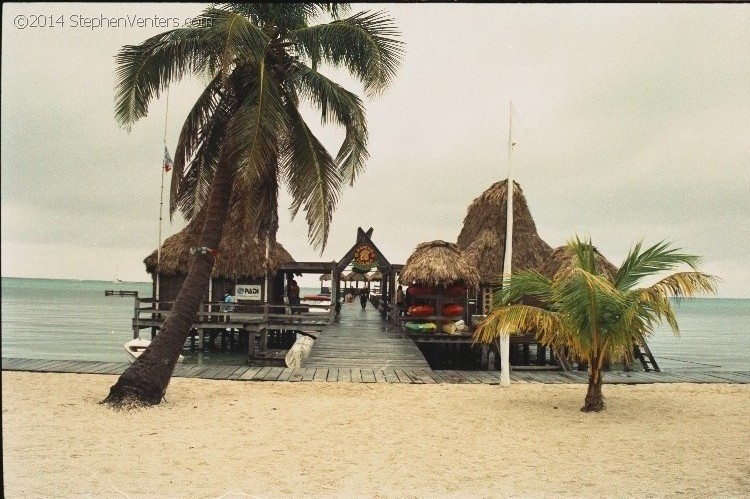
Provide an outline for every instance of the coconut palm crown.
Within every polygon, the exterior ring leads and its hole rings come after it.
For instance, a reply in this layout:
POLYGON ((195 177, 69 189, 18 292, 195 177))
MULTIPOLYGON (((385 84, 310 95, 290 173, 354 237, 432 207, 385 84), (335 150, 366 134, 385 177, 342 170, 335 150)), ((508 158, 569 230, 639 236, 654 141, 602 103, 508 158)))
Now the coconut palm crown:
POLYGON ((582 241, 577 236, 566 245, 572 257, 572 265, 565 265, 551 278, 529 269, 511 275, 494 297, 495 308, 477 327, 474 336, 476 342, 492 342, 501 335, 532 331, 543 345, 561 347, 589 365, 589 386, 582 411, 601 411, 605 406, 601 390, 602 380, 601 372, 605 357, 614 360, 632 357, 633 347, 652 334, 655 324, 667 322, 676 335, 680 332, 670 298, 692 297, 704 293, 715 293, 718 278, 698 271, 699 257, 681 253, 664 241, 643 250, 641 241, 633 246, 615 275, 604 271, 597 263, 595 250, 590 240, 582 241), (672 273, 649 286, 637 287, 643 279, 655 277, 684 265, 692 270, 672 273), (524 296, 534 297, 542 305, 538 307, 516 303, 524 296))
POLYGON ((352 184, 365 167, 368 137, 364 106, 359 97, 319 72, 321 66, 344 68, 361 82, 366 96, 377 96, 393 82, 403 52, 394 21, 384 13, 358 13, 342 19, 349 7, 345 4, 280 4, 224 4, 206 9, 190 26, 167 31, 136 45, 124 46, 116 56, 116 119, 125 129, 146 115, 151 100, 160 96, 172 82, 191 76, 211 78, 185 119, 175 152, 170 205, 171 214, 179 209, 189 221, 206 212, 198 247, 208 249, 193 255, 185 281, 164 324, 148 349, 122 375, 106 400, 111 405, 160 403, 200 303, 203 289, 210 276, 230 210, 249 210, 254 218, 249 229, 268 242, 274 240, 278 224, 278 188, 283 181, 291 196, 291 214, 294 218, 301 208, 306 214, 309 241, 323 252, 340 190, 345 183, 352 184), (344 140, 335 156, 328 152, 303 118, 304 103, 319 111, 323 124, 340 125, 344 130, 344 140), (320 16, 331 16, 332 22, 312 24, 320 16), (245 184, 247 189, 232 189, 237 182, 245 184))
POLYGON ((188 114, 180 134, 174 158, 170 208, 172 213, 179 210, 190 220, 206 202, 220 157, 224 155, 234 178, 256 184, 255 207, 259 197, 271 205, 256 212, 274 219, 279 177, 285 181, 292 198, 292 217, 302 208, 306 212, 310 242, 322 250, 326 243, 332 216, 343 182, 353 183, 366 166, 368 137, 364 105, 359 97, 319 72, 321 66, 343 67, 362 82, 365 94, 376 97, 393 82, 403 51, 394 22, 384 13, 360 13, 339 20, 336 16, 348 10, 347 4, 225 4, 205 10, 193 23, 195 27, 178 28, 155 36, 136 46, 124 46, 117 56, 116 120, 126 128, 146 115, 151 100, 160 96, 170 83, 188 76, 211 77, 208 84, 188 114), (299 111, 303 103, 318 109, 323 123, 343 126, 346 135, 334 158, 315 136, 299 111), (313 25, 309 23, 325 13, 335 16, 331 23, 313 25))

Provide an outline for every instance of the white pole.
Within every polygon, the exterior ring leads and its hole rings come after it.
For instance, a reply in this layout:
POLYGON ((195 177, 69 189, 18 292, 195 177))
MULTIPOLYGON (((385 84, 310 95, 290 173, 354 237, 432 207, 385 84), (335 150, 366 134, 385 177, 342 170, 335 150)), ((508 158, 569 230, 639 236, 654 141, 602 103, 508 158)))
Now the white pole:
POLYGON ((268 294, 269 284, 268 267, 269 263, 270 245, 270 228, 266 230, 265 245, 265 260, 264 264, 265 280, 264 288, 265 300, 266 305, 270 304, 268 294))
POLYGON ((165 174, 164 159, 162 159, 161 174, 160 206, 159 214, 158 235, 157 260, 156 281, 155 300, 159 301, 159 280, 160 272, 159 268, 161 253, 163 209, 163 202, 164 180, 165 174))
MULTIPOLYGON (((513 146, 512 137, 512 100, 509 107, 509 128, 508 151, 507 203, 506 210, 506 226, 505 251, 503 269, 504 282, 508 282, 510 278, 512 270, 512 251, 513 229, 513 195, 514 187, 512 175, 512 150, 513 146)), ((500 349, 501 373, 500 386, 506 387, 510 387, 509 366, 509 334, 502 334, 500 342, 500 349)))
MULTIPOLYGON (((158 235, 157 258, 156 283, 156 288, 154 297, 157 302, 156 305, 158 310, 159 291, 160 281, 160 271, 159 267, 161 254, 162 238, 163 203, 164 191, 164 180, 166 173, 165 162, 166 158, 163 157, 161 163, 161 177, 160 198, 160 202, 158 235)), ((167 124, 168 114, 169 92, 169 87, 167 87, 166 94, 165 125, 164 130, 163 143, 166 152, 166 144, 167 124)))

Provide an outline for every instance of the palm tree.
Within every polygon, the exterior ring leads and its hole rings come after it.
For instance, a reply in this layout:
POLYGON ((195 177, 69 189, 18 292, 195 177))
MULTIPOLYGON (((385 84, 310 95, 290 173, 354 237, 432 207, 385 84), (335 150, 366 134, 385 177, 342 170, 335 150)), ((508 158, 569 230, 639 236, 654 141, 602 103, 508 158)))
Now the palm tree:
POLYGON ((171 311, 150 347, 123 373, 104 401, 114 406, 158 404, 163 397, 210 276, 229 209, 252 209, 258 238, 275 238, 278 222, 278 183, 285 182, 292 197, 291 214, 294 218, 301 208, 306 214, 309 241, 322 252, 327 240, 333 212, 343 183, 352 184, 365 167, 368 138, 364 106, 359 97, 317 71, 321 64, 344 68, 362 83, 366 96, 377 96, 393 82, 403 51, 394 22, 384 13, 360 13, 340 19, 348 9, 347 4, 227 4, 206 9, 191 27, 175 29, 150 38, 139 45, 123 47, 117 55, 116 118, 126 129, 147 113, 150 100, 164 92, 170 83, 192 75, 211 79, 186 118, 177 144, 171 193, 170 213, 181 210, 189 221, 200 213, 205 219, 197 253, 193 256, 188 273, 171 311), (303 102, 318 108, 324 124, 342 125, 346 137, 334 158, 310 130, 299 108, 303 102), (334 21, 316 25, 310 22, 323 15, 330 15, 334 21), (232 189, 237 182, 246 183, 247 189, 232 189))
POLYGON ((542 345, 562 348, 589 366, 589 384, 582 411, 602 411, 605 407, 602 391, 602 366, 605 360, 631 359, 635 345, 642 343, 651 335, 656 324, 666 321, 676 335, 680 333, 670 298, 693 297, 701 293, 715 293, 716 277, 699 272, 699 257, 683 254, 664 241, 642 251, 641 241, 633 247, 615 275, 603 271, 596 261, 595 250, 590 241, 582 241, 577 237, 566 245, 571 257, 570 264, 561 268, 551 279, 535 271, 525 270, 515 273, 495 296, 497 307, 479 324, 474 334, 475 342, 490 343, 501 335, 533 331, 542 345), (635 287, 644 279, 674 270, 681 265, 689 266, 692 270, 673 273, 646 287, 635 287), (517 302, 526 296, 536 299, 539 306, 524 305, 517 302))

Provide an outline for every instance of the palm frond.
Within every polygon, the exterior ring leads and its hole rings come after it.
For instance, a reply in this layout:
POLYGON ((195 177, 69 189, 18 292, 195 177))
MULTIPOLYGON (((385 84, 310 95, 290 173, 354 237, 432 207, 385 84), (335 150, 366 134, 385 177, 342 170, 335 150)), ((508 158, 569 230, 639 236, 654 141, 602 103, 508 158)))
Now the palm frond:
POLYGON ((478 324, 473 335, 473 343, 491 343, 501 336, 521 333, 534 332, 540 340, 552 342, 557 332, 562 330, 559 314, 541 308, 524 305, 509 305, 492 310, 482 322, 478 324))
POLYGON ((606 328, 607 320, 618 313, 625 305, 623 297, 606 277, 592 274, 578 267, 574 267, 569 270, 559 273, 552 285, 553 293, 553 299, 557 311, 562 312, 568 329, 577 330, 582 337, 582 342, 587 345, 597 343, 606 328))
POLYGON ((401 35, 393 20, 383 12, 370 13, 362 12, 347 18, 320 25, 313 26, 293 31, 289 36, 300 54, 311 59, 314 68, 321 60, 337 67, 341 66, 345 67, 364 84, 364 90, 368 96, 378 95, 393 83, 404 52, 402 42, 396 38, 401 35))
POLYGON ((339 194, 342 180, 335 161, 309 128, 296 107, 287 104, 287 111, 289 118, 289 131, 281 157, 282 161, 282 170, 292 198, 291 215, 293 219, 300 208, 304 207, 308 228, 308 240, 322 252, 326 245, 333 213, 339 194))
POLYGON ((679 253, 680 249, 672 249, 668 242, 662 241, 642 251, 641 252, 642 240, 635 244, 622 264, 615 278, 615 285, 620 289, 629 289, 638 283, 642 278, 661 272, 672 270, 682 264, 690 266, 693 270, 697 270, 700 260, 697 256, 679 253))
POLYGON ((241 14, 259 26, 273 26, 284 32, 302 28, 308 25, 308 20, 313 19, 323 14, 329 14, 336 18, 342 12, 348 11, 348 4, 300 3, 267 3, 263 4, 235 3, 221 3, 216 5, 217 8, 241 14))
POLYGON ((125 45, 116 56, 115 117, 119 125, 128 128, 139 119, 146 115, 151 99, 160 95, 170 82, 179 80, 187 74, 200 73, 206 68, 217 49, 208 36, 211 30, 203 28, 182 28, 165 32, 148 39, 139 45, 125 45))
POLYGON ((505 277, 500 288, 494 293, 493 300, 494 307, 497 307, 514 303, 526 296, 530 296, 545 304, 549 303, 552 295, 552 282, 550 279, 536 271, 527 269, 516 272, 509 278, 505 277))
POLYGON ((595 253, 593 245, 590 239, 582 240, 577 235, 566 244, 568 248, 576 258, 578 267, 584 270, 590 274, 597 274, 596 268, 595 253))
POLYGON ((224 81, 228 78, 236 64, 241 63, 256 65, 265 57, 268 44, 270 40, 267 34, 257 25, 240 13, 221 9, 209 8, 201 15, 211 28, 211 35, 215 42, 221 44, 220 66, 224 81))
POLYGON ((322 122, 340 125, 345 127, 345 138, 338 152, 336 160, 340 167, 341 177, 353 185, 357 177, 365 169, 365 162, 368 157, 367 146, 368 137, 364 106, 360 98, 321 74, 301 64, 296 64, 291 75, 292 81, 300 96, 307 99, 320 109, 322 122))
POLYGON ((202 134, 205 134, 205 130, 212 126, 216 110, 222 100, 223 88, 220 76, 213 77, 197 100, 188 114, 183 124, 174 155, 173 178, 181 178, 185 167, 194 155, 201 142, 202 134))
POLYGON ((715 294, 719 278, 700 272, 679 272, 670 275, 653 284, 649 289, 661 295, 678 299, 685 297, 693 297, 703 294, 715 294))
POLYGON ((214 108, 210 121, 196 131, 197 135, 195 142, 198 147, 188 165, 182 169, 179 175, 175 172, 172 177, 170 200, 170 217, 178 210, 184 215, 187 220, 192 220, 198 213, 208 199, 212 179, 217 167, 228 125, 232 115, 232 109, 236 106, 231 95, 222 100, 220 104, 214 108))
POLYGON ((279 156, 278 137, 286 127, 286 117, 282 99, 276 84, 265 69, 264 61, 252 71, 243 71, 243 78, 247 78, 246 97, 232 117, 228 126, 223 146, 226 150, 228 160, 235 172, 244 172, 247 178, 252 178, 254 169, 263 168, 279 156))

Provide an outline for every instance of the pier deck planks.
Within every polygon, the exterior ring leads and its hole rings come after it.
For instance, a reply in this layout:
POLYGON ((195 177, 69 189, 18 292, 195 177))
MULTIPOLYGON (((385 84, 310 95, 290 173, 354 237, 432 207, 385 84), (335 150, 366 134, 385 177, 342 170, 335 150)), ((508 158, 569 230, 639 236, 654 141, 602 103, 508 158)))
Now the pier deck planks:
MULTIPOLYGON (((318 368, 292 369, 276 367, 218 366, 180 365, 174 369, 173 377, 231 380, 306 382, 400 383, 415 384, 481 384, 498 385, 501 374, 497 371, 474 371, 434 370, 427 368, 387 368, 383 369, 361 368, 318 368)), ((750 371, 720 371, 630 372, 609 371, 604 373, 604 384, 695 383, 734 384, 750 384, 750 371)), ((125 362, 107 362, 64 360, 2 358, 2 371, 96 374, 118 374, 124 371, 129 364, 125 362)), ((516 371, 511 373, 511 381, 515 383, 564 384, 585 384, 589 381, 587 373, 552 371, 516 371)))
POLYGON ((378 312, 370 307, 363 311, 357 304, 345 304, 336 320, 325 328, 313 345, 305 364, 311 368, 366 369, 364 377, 359 373, 352 373, 352 380, 356 382, 378 382, 369 375, 385 369, 429 369, 427 362, 416 344, 397 327, 382 320, 378 312))

